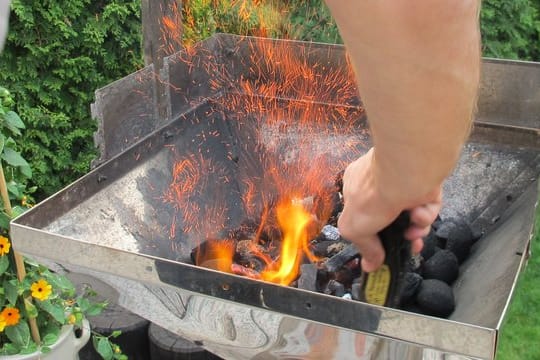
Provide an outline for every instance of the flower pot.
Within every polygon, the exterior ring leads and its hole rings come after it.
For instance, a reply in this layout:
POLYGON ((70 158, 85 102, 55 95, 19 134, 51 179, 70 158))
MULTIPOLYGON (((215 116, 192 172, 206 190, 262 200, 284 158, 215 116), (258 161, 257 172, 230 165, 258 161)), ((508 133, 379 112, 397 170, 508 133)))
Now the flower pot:
POLYGON ((85 319, 82 324, 82 332, 79 338, 75 336, 74 328, 72 325, 63 327, 57 342, 54 345, 50 346, 51 350, 49 353, 44 354, 40 352, 36 352, 31 354, 19 355, 10 355, 1 357, 6 360, 79 360, 78 352, 88 341, 91 334, 89 322, 85 319))

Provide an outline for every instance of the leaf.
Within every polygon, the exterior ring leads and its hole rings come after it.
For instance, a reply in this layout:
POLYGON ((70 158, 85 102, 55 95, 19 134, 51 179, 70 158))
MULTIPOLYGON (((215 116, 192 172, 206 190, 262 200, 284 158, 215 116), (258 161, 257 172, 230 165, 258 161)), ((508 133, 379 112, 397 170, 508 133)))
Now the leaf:
POLYGON ((113 359, 114 353, 111 345, 108 339, 104 337, 98 338, 97 345, 94 346, 96 350, 105 360, 109 360, 113 359))
POLYGON ((37 302, 37 305, 51 315, 54 319, 60 323, 64 323, 65 321, 65 314, 62 307, 53 305, 49 300, 44 300, 46 301, 41 301, 37 302))
POLYGON ((9 216, 4 212, 2 211, 0 211, 0 228, 7 230, 9 230, 9 226, 10 220, 9 216))
POLYGON ((67 292, 70 294, 74 294, 75 292, 75 288, 72 282, 66 277, 62 275, 58 274, 53 274, 49 272, 48 271, 45 275, 46 280, 53 286, 53 288, 59 289, 62 292, 67 292))
POLYGON ((10 148, 5 148, 2 154, 2 158, 10 165, 18 167, 19 166, 29 166, 29 165, 26 161, 19 153, 14 150, 10 148))
POLYGON ((4 256, 0 256, 0 275, 4 273, 7 269, 9 266, 9 260, 7 255, 2 255, 4 256))
POLYGON ((58 340, 58 335, 49 333, 50 334, 46 334, 42 339, 42 345, 46 346, 50 346, 57 342, 58 340))
POLYGON ((17 205, 12 208, 12 214, 13 218, 14 218, 22 214, 28 210, 28 208, 17 205))
POLYGON ((36 306, 28 299, 24 299, 25 308, 28 316, 30 318, 35 318, 38 316, 38 312, 36 306))
POLYGON ((100 304, 91 304, 85 312, 86 315, 91 316, 95 316, 100 315, 104 308, 105 307, 100 304))
POLYGON ((28 325, 25 321, 20 321, 17 325, 11 326, 6 327, 4 331, 9 340, 16 345, 21 348, 27 347, 30 342, 30 331, 28 325))
POLYGON ((18 281, 14 280, 12 281, 4 281, 3 285, 4 287, 6 297, 8 301, 11 305, 15 305, 16 302, 18 297, 18 287, 16 282, 18 281))
POLYGON ((31 354, 37 351, 38 350, 37 343, 36 345, 33 341, 29 341, 31 342, 26 346, 20 349, 20 353, 21 355, 26 354, 31 354))
POLYGON ((5 144, 5 137, 1 132, 0 134, 0 153, 2 152, 5 144))
POLYGON ((2 348, 2 354, 9 355, 13 355, 18 354, 20 350, 19 347, 14 344, 10 343, 6 343, 2 348))
POLYGON ((9 126, 12 127, 19 129, 23 129, 26 127, 25 126, 18 114, 13 111, 9 111, 5 114, 4 118, 9 126))
POLYGON ((32 171, 30 166, 29 165, 27 166, 20 166, 20 170, 23 175, 28 178, 31 178, 32 176, 32 171))
POLYGON ((122 331, 120 330, 114 330, 111 334, 110 336, 114 338, 115 338, 121 335, 122 333, 122 331))

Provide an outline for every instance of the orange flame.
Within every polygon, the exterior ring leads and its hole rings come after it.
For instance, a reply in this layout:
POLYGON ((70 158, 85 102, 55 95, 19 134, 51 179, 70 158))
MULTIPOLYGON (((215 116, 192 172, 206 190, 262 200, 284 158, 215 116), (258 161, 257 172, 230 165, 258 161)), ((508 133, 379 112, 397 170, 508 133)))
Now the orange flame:
POLYGON ((283 285, 289 285, 298 275, 300 263, 302 256, 302 249, 307 248, 308 236, 307 228, 311 220, 311 215, 304 209, 302 205, 294 202, 283 202, 278 205, 276 210, 278 222, 283 232, 283 237, 281 247, 281 255, 275 270, 271 268, 262 272, 262 279, 283 285))

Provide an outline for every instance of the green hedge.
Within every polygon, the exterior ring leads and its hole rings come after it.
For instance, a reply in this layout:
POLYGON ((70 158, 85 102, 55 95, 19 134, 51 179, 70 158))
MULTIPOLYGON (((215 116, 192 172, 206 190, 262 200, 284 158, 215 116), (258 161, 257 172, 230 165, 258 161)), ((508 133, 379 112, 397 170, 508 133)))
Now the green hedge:
MULTIPOLYGON (((37 200, 54 192, 88 171, 90 162, 96 155, 92 137, 96 124, 91 118, 89 108, 95 90, 142 67, 141 43, 140 0, 114 0, 110 1, 80 0, 41 1, 37 0, 13 0, 9 35, 4 52, 0 57, 0 84, 12 91, 17 101, 17 111, 24 120, 27 126, 22 143, 22 155, 29 160, 34 172, 32 183, 38 187, 37 200)), ((183 4, 184 26, 184 42, 189 43, 207 37, 216 31, 290 38, 326 42, 341 42, 336 26, 322 0, 248 0, 241 2, 226 0, 184 0, 183 4)), ((484 56, 540 60, 540 0, 484 0, 481 19, 484 56)))
POLYGON ((93 141, 93 134, 96 126, 90 115, 90 106, 95 89, 134 71, 142 65, 141 42, 140 0, 117 0, 109 1, 71 0, 46 1, 38 0, 13 0, 8 39, 3 53, 0 57, 0 84, 12 91, 16 98, 18 112, 28 126, 21 143, 23 156, 29 160, 34 172, 33 181, 40 191, 35 195, 39 198, 48 195, 89 171, 90 160, 96 156, 93 141))

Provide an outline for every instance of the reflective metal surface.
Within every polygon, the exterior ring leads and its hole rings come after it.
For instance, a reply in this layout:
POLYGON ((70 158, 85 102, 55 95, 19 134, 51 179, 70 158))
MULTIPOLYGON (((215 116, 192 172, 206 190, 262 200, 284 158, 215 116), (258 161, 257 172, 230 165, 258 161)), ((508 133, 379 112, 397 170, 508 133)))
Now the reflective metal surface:
MULTIPOLYGON (((482 87, 480 114, 488 114, 477 123, 456 170, 444 185, 445 206, 442 217, 463 216, 478 230, 486 233, 474 248, 454 286, 457 308, 448 320, 374 306, 189 265, 191 251, 205 233, 236 227, 249 213, 241 199, 248 179, 258 188, 273 191, 262 177, 260 157, 287 161, 300 151, 310 151, 314 158, 328 160, 330 182, 343 161, 362 153, 370 146, 359 99, 320 92, 319 98, 299 99, 285 90, 278 99, 259 96, 256 104, 273 103, 290 110, 286 115, 301 120, 305 103, 333 120, 324 124, 319 137, 310 132, 308 144, 302 128, 293 127, 284 132, 282 122, 260 122, 268 114, 262 105, 247 113, 231 113, 231 104, 253 104, 257 94, 243 94, 237 80, 249 76, 248 65, 261 42, 267 47, 284 45, 302 61, 331 69, 346 67, 343 48, 338 46, 219 35, 198 45, 195 50, 168 58, 161 79, 171 85, 169 119, 156 119, 150 68, 146 68, 99 91, 92 111, 100 117, 102 133, 96 134, 103 152, 99 167, 12 222, 11 231, 15 249, 31 256, 40 256, 65 267, 97 275, 121 291, 120 304, 160 326, 203 345, 220 356, 232 359, 437 359, 494 358, 498 332, 517 277, 525 259, 534 220, 540 170, 540 134, 533 115, 517 112, 510 117, 491 121, 489 109, 502 108, 507 98, 483 93, 487 91, 506 94, 499 86, 513 87, 512 103, 528 102, 520 108, 528 111, 540 105, 540 98, 530 98, 530 83, 538 80, 539 64, 513 64, 507 68, 522 75, 500 75, 506 62, 497 62, 496 76, 504 76, 508 83, 491 82, 482 87), (171 168, 186 155, 200 159, 206 182, 195 198, 197 206, 188 213, 202 216, 205 221, 197 227, 190 227, 185 212, 166 200, 174 175, 171 168), (216 203, 226 204, 219 219, 203 216, 216 203), (524 79, 523 71, 530 80, 523 95, 512 79, 524 79), (227 76, 213 86, 208 85, 214 78, 227 76)), ((484 85, 491 75, 484 73, 484 85)))

